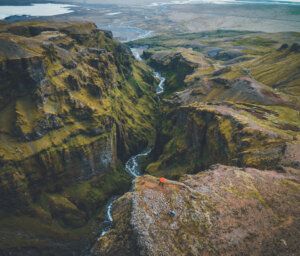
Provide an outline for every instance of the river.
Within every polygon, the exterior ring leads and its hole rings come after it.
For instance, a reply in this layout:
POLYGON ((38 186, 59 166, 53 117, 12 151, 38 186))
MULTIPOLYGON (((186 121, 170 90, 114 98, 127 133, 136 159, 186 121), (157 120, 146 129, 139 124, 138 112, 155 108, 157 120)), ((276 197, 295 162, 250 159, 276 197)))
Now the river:
POLYGON ((98 28, 111 31, 113 33, 114 39, 124 43, 132 41, 139 39, 147 38, 152 36, 153 32, 148 30, 144 30, 134 26, 130 25, 135 22, 133 19, 132 21, 122 22, 110 23, 106 23, 102 24, 98 23, 97 26, 98 28))
MULTIPOLYGON (((150 148, 151 149, 147 149, 140 153, 129 158, 125 165, 125 170, 131 175, 133 179, 141 175, 142 174, 140 169, 139 162, 139 158, 145 156, 146 156, 150 153, 152 149, 150 148)), ((113 204, 115 200, 120 198, 116 196, 111 199, 108 203, 106 209, 106 215, 105 220, 102 224, 103 227, 101 232, 100 237, 104 236, 110 229, 112 225, 113 221, 113 204)), ((153 69, 153 73, 156 78, 159 79, 159 83, 157 88, 155 93, 159 94, 163 93, 164 89, 164 84, 166 79, 158 72, 154 70, 153 69)), ((136 60, 140 61, 143 61, 140 53, 144 50, 141 48, 131 48, 132 53, 136 59, 136 60)))
MULTIPOLYGON (((151 149, 147 149, 142 152, 138 154, 133 156, 126 162, 125 167, 126 172, 130 174, 133 178, 135 178, 141 175, 141 171, 139 165, 139 158, 143 156, 147 156, 151 151, 153 149, 149 148, 151 149)), ((118 196, 114 196, 108 203, 106 209, 106 213, 104 222, 102 224, 103 227, 101 232, 100 237, 104 236, 110 229, 113 221, 113 204, 115 200, 119 198, 118 196)))
MULTIPOLYGON (((156 93, 159 94, 163 93, 164 91, 165 77, 162 76, 161 73, 154 70, 153 69, 153 73, 156 78, 160 81, 156 90, 156 93)), ((134 56, 138 61, 142 61, 141 54, 145 48, 131 48, 131 51, 134 56)))

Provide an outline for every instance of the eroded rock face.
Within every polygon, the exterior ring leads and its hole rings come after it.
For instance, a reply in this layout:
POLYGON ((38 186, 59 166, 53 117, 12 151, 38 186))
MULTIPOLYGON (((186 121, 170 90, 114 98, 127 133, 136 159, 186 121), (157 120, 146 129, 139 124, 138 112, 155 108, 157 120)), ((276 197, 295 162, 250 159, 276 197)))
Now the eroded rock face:
MULTIPOLYGON (((35 89, 41 86, 42 82, 46 75, 42 58, 41 56, 36 56, 28 51, 29 56, 23 57, 24 54, 16 52, 12 53, 10 58, 6 56, 8 52, 5 52, 5 59, 1 60, 0 77, 1 84, 0 88, 1 94, 1 98, 0 109, 6 106, 13 98, 23 96, 31 92, 35 89), (17 54, 18 56, 14 56, 17 54)), ((10 47, 16 43, 12 42, 11 43, 10 47)), ((23 48, 19 48, 24 51, 23 48)))
POLYGON ((226 61, 239 57, 243 55, 244 54, 238 51, 233 51, 233 50, 231 51, 222 51, 218 52, 216 56, 215 55, 215 59, 220 60, 226 61))
POLYGON ((299 236, 299 178, 294 176, 281 174, 271 171, 262 171, 250 168, 239 168, 220 165, 214 165, 207 171, 194 175, 184 175, 179 182, 169 181, 162 187, 158 185, 158 179, 150 176, 136 178, 133 192, 128 193, 114 204, 114 215, 115 223, 112 230, 98 240, 94 251, 96 255, 122 255, 130 249, 136 255, 276 255, 298 255, 299 251, 297 240, 299 236), (121 240, 123 235, 127 235, 125 241, 134 241, 130 246, 114 242, 121 240))
MULTIPOLYGON (((292 139, 281 133, 270 130, 266 127, 262 127, 251 119, 228 106, 221 104, 194 104, 183 106, 177 106, 172 103, 172 107, 170 112, 166 112, 165 117, 167 121, 162 125, 161 131, 158 135, 155 146, 152 153, 157 160, 147 166, 147 172, 154 175, 160 175, 175 179, 186 173, 194 173, 205 169, 216 162, 238 166, 249 166, 264 169, 274 169, 283 166, 298 168, 297 160, 290 154, 285 154, 287 149, 287 145, 292 139)), ((295 140, 291 145, 298 147, 299 143, 295 140)))
MULTIPOLYGON (((19 171, 26 173, 26 180, 39 184, 43 182, 43 186, 28 184, 35 188, 30 191, 38 191, 48 183, 49 173, 55 174, 51 179, 52 186, 59 173, 61 179, 68 176, 71 183, 90 179, 95 176, 116 167, 117 159, 122 157, 126 158, 131 154, 130 150, 135 151, 149 143, 145 137, 145 132, 154 130, 150 121, 148 128, 142 127, 144 133, 141 140, 136 137, 142 134, 133 133, 133 127, 129 128, 127 116, 139 114, 135 105, 139 103, 140 96, 136 94, 135 89, 128 83, 129 78, 137 82, 139 72, 147 73, 144 67, 135 67, 138 71, 133 75, 134 60, 127 48, 111 40, 108 32, 98 30, 94 24, 36 22, 30 23, 23 22, 12 24, 3 24, 0 30, 0 46, 6 46, 0 48, 0 89, 2 99, 0 105, 1 140, 0 145, 0 164, 4 171, 8 164, 19 171), (122 156, 117 156, 117 147, 121 144, 125 144, 122 156), (130 112, 131 107, 124 109, 123 104, 129 105, 130 101, 134 109, 130 112), (117 127, 122 130, 122 134, 117 138, 117 127), (127 146, 133 141, 132 148, 127 146), (127 112, 126 117, 121 114, 127 112), (43 177, 44 181, 38 180, 43 177)), ((150 100, 154 107, 154 92, 149 84, 146 101, 150 100)), ((141 119, 135 117, 136 122, 148 122, 145 114, 141 119)), ((142 79, 138 82, 146 84, 142 79)), ((146 109, 140 109, 141 113, 146 109)))

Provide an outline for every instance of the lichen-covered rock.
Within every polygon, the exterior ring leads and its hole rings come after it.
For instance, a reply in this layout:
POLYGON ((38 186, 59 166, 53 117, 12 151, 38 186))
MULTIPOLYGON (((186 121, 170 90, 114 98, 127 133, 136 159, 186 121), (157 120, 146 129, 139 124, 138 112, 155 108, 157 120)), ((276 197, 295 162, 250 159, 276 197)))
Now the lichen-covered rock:
POLYGON ((158 179, 147 175, 136 179, 133 192, 128 193, 114 204, 114 215, 115 223, 113 229, 98 240, 94 249, 95 255, 113 255, 114 251, 124 252, 115 255, 123 255, 128 248, 119 242, 114 242, 121 240, 125 234, 127 242, 129 238, 134 242, 128 247, 138 255, 164 256, 169 255, 282 255, 299 255, 299 249, 298 242, 300 221, 299 216, 299 191, 299 177, 282 174, 272 171, 262 171, 250 168, 239 168, 220 165, 214 165, 208 170, 195 175, 185 175, 177 182, 167 180, 163 187, 158 185, 158 179))

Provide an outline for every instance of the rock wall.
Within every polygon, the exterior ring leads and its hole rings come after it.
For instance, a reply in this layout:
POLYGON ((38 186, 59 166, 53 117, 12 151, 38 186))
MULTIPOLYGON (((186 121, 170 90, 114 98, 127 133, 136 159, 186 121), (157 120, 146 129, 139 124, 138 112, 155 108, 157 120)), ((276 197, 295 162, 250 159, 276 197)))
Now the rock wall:
MULTIPOLYGON (((277 168, 284 154, 288 138, 277 133, 261 128, 244 117, 225 107, 213 106, 187 106, 174 109, 163 116, 165 122, 159 132, 156 142, 156 146, 153 151, 154 162, 147 166, 147 171, 152 174, 161 175, 174 178, 185 173, 194 173, 203 170, 216 162, 241 166, 250 166, 265 169, 277 168)), ((291 164, 294 160, 286 159, 291 164)))

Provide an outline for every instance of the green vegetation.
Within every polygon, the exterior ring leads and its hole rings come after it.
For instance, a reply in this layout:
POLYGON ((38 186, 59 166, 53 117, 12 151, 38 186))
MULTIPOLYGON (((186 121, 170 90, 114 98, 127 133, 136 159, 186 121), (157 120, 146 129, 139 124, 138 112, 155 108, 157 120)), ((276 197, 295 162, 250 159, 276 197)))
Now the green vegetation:
POLYGON ((259 46, 266 47, 272 46, 277 43, 279 43, 276 41, 271 39, 260 37, 256 36, 258 37, 250 37, 234 40, 232 44, 235 46, 250 46, 261 47, 259 46))
MULTIPOLYGON (((300 127, 298 90, 299 78, 298 74, 299 58, 299 38, 295 33, 281 34, 252 33, 245 31, 216 31, 212 32, 181 34, 167 34, 133 42, 129 45, 140 46, 147 45, 148 49, 144 53, 147 63, 163 74, 167 78, 163 95, 161 115, 161 124, 158 128, 158 137, 152 155, 152 161, 145 170, 153 175, 162 175, 175 179, 185 173, 195 173, 208 168, 211 164, 218 163, 256 167, 262 169, 275 169, 283 162, 285 145, 289 142, 298 143, 300 127)), ((288 160, 288 166, 298 165, 292 160, 288 160)))
POLYGON ((166 34, 154 36, 150 38, 140 39, 127 43, 127 45, 132 46, 142 46, 146 45, 150 47, 152 49, 159 46, 162 47, 166 47, 175 46, 176 41, 182 40, 181 41, 178 45, 183 44, 182 39, 185 42, 199 40, 204 40, 204 41, 211 38, 214 40, 217 38, 230 38, 232 37, 252 34, 255 32, 247 31, 225 30, 217 30, 215 31, 208 31, 196 33, 182 33, 166 34))

